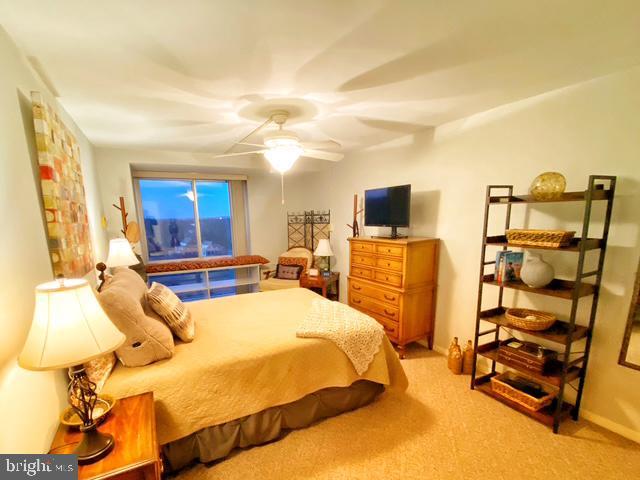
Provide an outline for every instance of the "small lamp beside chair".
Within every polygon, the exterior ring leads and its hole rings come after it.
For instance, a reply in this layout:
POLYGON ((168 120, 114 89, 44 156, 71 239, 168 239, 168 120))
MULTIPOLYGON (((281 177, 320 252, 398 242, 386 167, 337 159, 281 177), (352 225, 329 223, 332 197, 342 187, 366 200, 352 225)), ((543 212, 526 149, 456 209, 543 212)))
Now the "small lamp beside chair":
POLYGON ((326 267, 321 269, 331 274, 330 257, 334 256, 329 240, 330 239, 320 239, 317 246, 315 252, 314 250, 314 255, 325 259, 326 267))
POLYGON ((35 297, 35 309, 32 324, 26 341, 18 360, 19 366, 31 370, 55 370, 67 367, 70 380, 68 388, 68 402, 84 424, 79 428, 83 433, 82 440, 73 453, 78 455, 79 463, 89 463, 105 456, 114 447, 114 440, 111 435, 99 433, 93 418, 93 410, 97 399, 96 386, 86 375, 83 364, 88 361, 114 351, 123 344, 126 338, 110 320, 102 309, 90 285, 83 279, 61 279, 36 286, 35 297))

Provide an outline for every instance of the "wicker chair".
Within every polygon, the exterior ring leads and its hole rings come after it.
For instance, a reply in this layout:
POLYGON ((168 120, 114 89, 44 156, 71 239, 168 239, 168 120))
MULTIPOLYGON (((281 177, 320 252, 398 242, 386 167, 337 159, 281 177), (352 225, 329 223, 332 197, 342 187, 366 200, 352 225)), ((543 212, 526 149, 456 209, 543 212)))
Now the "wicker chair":
MULTIPOLYGON (((264 276, 264 279, 260 281, 260 291, 266 291, 293 288, 298 288, 300 285, 299 280, 288 280, 275 278, 276 268, 272 268, 262 272, 264 276)), ((280 255, 278 263, 285 263, 280 260, 283 259, 291 258, 300 259, 306 259, 306 266, 303 270, 303 275, 310 268, 313 266, 313 255, 312 251, 304 247, 294 247, 280 255)))

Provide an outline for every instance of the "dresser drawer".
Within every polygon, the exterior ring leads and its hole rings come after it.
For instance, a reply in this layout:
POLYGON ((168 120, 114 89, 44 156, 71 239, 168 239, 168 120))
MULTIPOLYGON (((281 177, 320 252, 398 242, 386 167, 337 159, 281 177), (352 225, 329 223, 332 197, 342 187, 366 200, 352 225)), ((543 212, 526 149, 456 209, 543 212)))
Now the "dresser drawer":
POLYGON ((351 292, 355 292, 357 294, 363 295, 382 302, 393 305, 398 306, 400 301, 400 294, 397 293, 390 290, 386 290, 379 287, 355 280, 350 280, 349 287, 351 292))
POLYGON ((388 258, 380 257, 376 257, 376 267, 387 269, 399 272, 402 272, 403 268, 403 262, 400 260, 396 260, 388 258))
POLYGON ((354 276, 368 279, 373 278, 373 270, 369 268, 363 267, 356 265, 351 265, 351 275, 354 276))
POLYGON ((400 312, 398 308, 388 305, 382 304, 352 291, 350 294, 350 302, 353 304, 366 310, 377 314, 395 322, 399 322, 400 312))
POLYGON ((352 256, 352 263, 358 265, 371 266, 375 266, 376 264, 376 257, 370 255, 356 254, 354 253, 352 256))
POLYGON ((373 278, 378 281, 391 285, 399 287, 402 285, 402 275, 385 272, 376 270, 373 278))
POLYGON ((378 315, 372 312, 367 312, 370 316, 383 326, 384 331, 390 340, 397 342, 399 338, 399 325, 397 322, 390 320, 383 316, 378 315))
POLYGON ((375 251, 374 245, 371 243, 352 241, 351 244, 351 251, 353 254, 361 252, 368 253, 374 253, 375 251))
POLYGON ((377 244, 375 247, 375 252, 378 254, 391 256, 402 257, 404 252, 404 246, 398 246, 383 244, 377 244))

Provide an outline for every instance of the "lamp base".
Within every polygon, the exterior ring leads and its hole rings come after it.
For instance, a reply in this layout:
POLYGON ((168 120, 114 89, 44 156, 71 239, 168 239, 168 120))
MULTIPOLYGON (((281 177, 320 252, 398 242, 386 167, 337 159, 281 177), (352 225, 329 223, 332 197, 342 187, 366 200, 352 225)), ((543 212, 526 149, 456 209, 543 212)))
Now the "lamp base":
POLYGON ((79 464, 88 464, 99 460, 108 454, 114 446, 115 442, 112 435, 99 432, 94 426, 83 432, 83 436, 81 441, 72 453, 78 455, 78 460, 79 464))

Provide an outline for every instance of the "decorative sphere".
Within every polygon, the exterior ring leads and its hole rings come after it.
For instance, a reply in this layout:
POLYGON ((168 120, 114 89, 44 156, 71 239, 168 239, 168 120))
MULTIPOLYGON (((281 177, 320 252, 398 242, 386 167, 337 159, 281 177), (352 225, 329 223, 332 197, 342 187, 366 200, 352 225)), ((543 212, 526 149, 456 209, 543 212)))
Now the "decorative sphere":
POLYGON ((566 179, 561 173, 555 172, 544 172, 536 177, 531 185, 530 192, 536 200, 543 201, 555 200, 555 199, 559 198, 566 188, 566 179))

